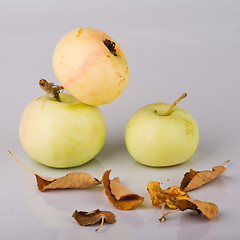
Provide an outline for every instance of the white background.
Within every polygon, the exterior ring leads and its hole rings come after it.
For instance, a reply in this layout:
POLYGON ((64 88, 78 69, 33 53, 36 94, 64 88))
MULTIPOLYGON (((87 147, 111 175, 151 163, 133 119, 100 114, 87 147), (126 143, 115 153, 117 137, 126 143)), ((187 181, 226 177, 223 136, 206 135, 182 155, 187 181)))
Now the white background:
POLYGON ((94 1, 60 0, 22 1, 0 0, 0 74, 1 78, 0 157, 0 239, 133 239, 237 239, 240 235, 239 226, 239 205, 240 200, 239 187, 240 180, 239 143, 239 129, 240 51, 240 1, 228 0, 217 0, 181 1, 177 0, 155 1, 151 0, 145 1, 94 1), (21 147, 18 136, 18 126, 22 112, 29 102, 43 93, 38 86, 38 79, 43 78, 58 83, 54 75, 51 63, 51 57, 56 43, 64 34, 73 29, 85 26, 99 28, 115 38, 122 46, 128 59, 130 72, 129 84, 120 97, 111 103, 100 107, 106 120, 107 128, 107 138, 101 153, 94 159, 85 165, 71 169, 52 169, 39 164, 30 159, 21 147), (185 90, 189 96, 179 104, 194 116, 199 126, 200 134, 200 143, 195 155, 187 162, 181 165, 167 168, 151 168, 138 164, 127 152, 124 141, 125 126, 133 113, 141 107, 154 102, 172 102, 185 90), (211 221, 190 211, 180 212, 170 215, 165 223, 161 223, 157 220, 161 215, 160 209, 153 207, 146 189, 149 180, 161 181, 163 189, 174 184, 179 185, 184 173, 191 168, 198 170, 210 169, 228 159, 232 161, 224 174, 211 183, 191 192, 190 197, 216 203, 220 209, 217 217, 211 221), (101 187, 87 190, 61 190, 42 193, 37 190, 34 176, 13 159, 6 151, 11 149, 21 160, 36 172, 44 176, 58 177, 74 171, 85 171, 100 179, 105 170, 112 169, 111 178, 118 176, 127 187, 145 197, 144 204, 131 211, 121 211, 113 207, 106 197, 101 187), (117 220, 116 224, 103 226, 99 233, 94 231, 95 227, 80 227, 71 216, 75 209, 89 211, 98 208, 115 212, 117 220))

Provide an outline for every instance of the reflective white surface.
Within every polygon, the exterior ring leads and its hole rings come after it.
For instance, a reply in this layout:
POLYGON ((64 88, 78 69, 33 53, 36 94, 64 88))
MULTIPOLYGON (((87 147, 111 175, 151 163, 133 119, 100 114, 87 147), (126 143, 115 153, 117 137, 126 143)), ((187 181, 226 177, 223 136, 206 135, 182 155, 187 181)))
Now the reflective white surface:
POLYGON ((123 1, 29 1, 0 1, 0 40, 1 92, 0 96, 1 112, 0 165, 1 169, 0 182, 1 191, 0 206, 0 239, 151 239, 238 239, 240 235, 238 227, 239 218, 238 213, 240 171, 239 152, 239 108, 238 99, 240 87, 239 81, 240 77, 240 2, 219 0, 207 1, 123 1), (104 115, 107 126, 107 138, 103 149, 97 157, 85 165, 70 169, 55 169, 46 167, 35 162, 29 158, 20 145, 18 137, 18 126, 21 115, 26 105, 33 99, 43 94, 38 85, 38 80, 42 77, 50 81, 57 82, 51 66, 51 57, 55 44, 66 32, 81 26, 91 26, 107 32, 121 44, 128 58, 130 73, 129 84, 121 96, 113 102, 100 107, 104 115), (181 165, 167 168, 152 168, 141 165, 134 161, 128 153, 124 143, 124 132, 126 124, 133 113, 142 106, 159 101, 170 103, 186 90, 189 96, 179 104, 192 114, 198 123, 200 132, 200 142, 196 154, 187 162, 181 165), (185 172, 192 168, 196 170, 205 170, 221 164, 228 159, 232 160, 226 172, 211 183, 189 193, 191 198, 217 203, 219 210, 217 217, 211 221, 191 211, 179 212, 169 215, 164 223, 160 223, 161 210, 152 206, 146 187, 150 179, 161 182, 164 189, 172 185, 179 185, 185 172), (133 191, 145 197, 144 203, 132 211, 121 211, 113 207, 106 197, 101 186, 84 190, 58 190, 41 193, 37 189, 34 176, 13 159, 7 152, 8 148, 31 169, 42 175, 54 177, 62 176, 69 172, 78 171, 87 172, 100 179, 105 170, 112 169, 111 178, 119 176, 123 184, 133 191), (112 211, 116 216, 117 222, 111 225, 106 223, 99 232, 95 232, 96 226, 80 227, 71 216, 75 209, 90 211, 97 208, 112 211))

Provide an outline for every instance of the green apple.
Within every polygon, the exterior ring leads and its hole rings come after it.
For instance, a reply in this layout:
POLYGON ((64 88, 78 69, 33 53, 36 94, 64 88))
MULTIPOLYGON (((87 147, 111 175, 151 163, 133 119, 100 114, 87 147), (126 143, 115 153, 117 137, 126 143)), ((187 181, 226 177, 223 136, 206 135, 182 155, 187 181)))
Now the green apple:
POLYGON ((176 105, 172 110, 171 104, 163 103, 153 103, 142 108, 135 112, 128 122, 125 133, 125 141, 128 151, 135 160, 145 165, 157 167, 174 165, 182 163, 188 160, 193 155, 197 148, 199 141, 199 132, 197 124, 191 114, 184 109, 176 105))
POLYGON ((72 30, 66 34, 60 39, 55 48, 52 59, 53 68, 57 78, 64 88, 70 92, 78 100, 87 104, 96 106, 108 103, 117 98, 123 91, 128 83, 129 75, 128 63, 126 57, 122 48, 114 39, 104 32, 93 28, 85 27, 72 30))
POLYGON ((59 168, 67 168, 81 165, 87 162, 93 158, 99 153, 103 146, 106 138, 106 125, 102 114, 98 107, 90 106, 80 102, 71 95, 64 93, 60 93, 61 102, 56 101, 56 99, 51 97, 48 95, 44 95, 34 100, 28 105, 24 111, 20 122, 19 133, 21 143, 26 152, 36 161, 48 166, 59 168))

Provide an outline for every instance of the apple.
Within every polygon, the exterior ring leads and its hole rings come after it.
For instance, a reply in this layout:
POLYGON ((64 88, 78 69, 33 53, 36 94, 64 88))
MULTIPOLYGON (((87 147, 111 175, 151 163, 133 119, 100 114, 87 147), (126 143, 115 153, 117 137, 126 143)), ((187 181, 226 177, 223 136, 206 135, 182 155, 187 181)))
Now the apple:
POLYGON ((87 162, 96 156, 100 151, 104 144, 106 136, 106 125, 102 114, 98 107, 94 106, 90 106, 80 102, 71 95, 66 93, 60 93, 61 102, 59 102, 54 98, 48 95, 44 95, 34 100, 27 106, 22 115, 19 130, 19 135, 21 143, 26 152, 36 161, 48 166, 58 168, 67 168, 81 165, 87 162))
POLYGON ((199 132, 197 123, 191 114, 187 111, 179 106, 175 106, 179 100, 173 104, 163 103, 154 103, 146 106, 136 111, 130 119, 126 127, 125 134, 125 141, 127 149, 132 157, 137 161, 145 165, 156 167, 170 166, 182 163, 188 160, 193 155, 197 148, 199 141, 199 132))
POLYGON ((113 101, 122 93, 128 83, 129 75, 128 63, 125 55, 120 45, 112 38, 104 32, 97 29, 84 27, 73 30, 63 36, 57 44, 53 53, 52 62, 54 71, 57 78, 65 89, 69 91, 72 95, 80 101, 86 104, 95 106, 105 104, 113 101))

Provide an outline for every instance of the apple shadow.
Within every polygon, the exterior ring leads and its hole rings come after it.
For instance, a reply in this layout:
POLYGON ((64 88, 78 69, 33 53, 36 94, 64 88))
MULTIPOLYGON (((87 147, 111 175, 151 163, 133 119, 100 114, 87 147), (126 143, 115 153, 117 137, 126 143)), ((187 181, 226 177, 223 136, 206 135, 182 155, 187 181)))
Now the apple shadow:
POLYGON ((211 147, 211 143, 207 142, 203 142, 205 141, 203 139, 199 144, 199 145, 195 153, 192 157, 191 159, 194 161, 198 162, 199 161, 207 161, 207 160, 211 154, 212 155, 214 153, 214 149, 211 147))
POLYGON ((226 144, 224 138, 224 136, 217 134, 219 133, 214 132, 211 132, 207 133, 200 135, 200 139, 198 147, 195 153, 191 159, 197 162, 199 161, 209 163, 209 159, 214 155, 218 153, 220 149, 226 148, 226 144))
POLYGON ((109 159, 113 159, 113 157, 125 154, 127 153, 128 154, 125 144, 124 139, 118 138, 114 138, 112 139, 107 139, 103 148, 100 153, 99 153, 97 157, 102 161, 106 161, 109 159))
POLYGON ((96 157, 85 163, 79 166, 72 167, 66 168, 56 168, 44 165, 36 161, 29 156, 26 156, 24 163, 34 172, 39 175, 49 177, 61 177, 69 173, 76 172, 85 172, 90 174, 94 177, 101 179, 103 170, 103 167, 101 163, 96 157))

